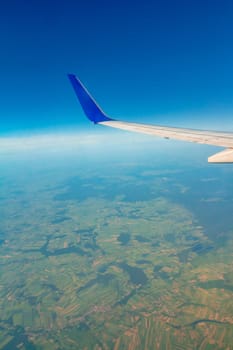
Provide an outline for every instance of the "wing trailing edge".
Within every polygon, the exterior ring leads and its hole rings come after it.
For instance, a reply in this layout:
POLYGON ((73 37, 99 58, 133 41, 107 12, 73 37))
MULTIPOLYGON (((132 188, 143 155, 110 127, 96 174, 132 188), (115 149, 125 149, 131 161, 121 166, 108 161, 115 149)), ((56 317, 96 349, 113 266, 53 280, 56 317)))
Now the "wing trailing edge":
POLYGON ((128 131, 136 132, 151 135, 168 139, 172 139, 217 146, 226 148, 226 149, 208 158, 208 162, 213 163, 233 163, 233 133, 227 132, 221 132, 183 128, 172 127, 153 125, 144 124, 119 121, 108 117, 99 106, 78 78, 74 74, 69 74, 68 76, 78 98, 84 112, 88 119, 96 124, 99 124, 128 131))

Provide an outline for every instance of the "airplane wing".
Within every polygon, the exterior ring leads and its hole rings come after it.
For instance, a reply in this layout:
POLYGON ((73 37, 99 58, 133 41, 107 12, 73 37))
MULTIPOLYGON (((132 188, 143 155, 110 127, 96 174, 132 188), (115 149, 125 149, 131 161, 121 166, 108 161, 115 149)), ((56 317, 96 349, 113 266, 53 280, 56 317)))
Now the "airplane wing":
POLYGON ((213 163, 233 163, 233 133, 227 132, 221 132, 183 128, 162 126, 127 122, 116 120, 109 117, 105 114, 78 78, 74 74, 69 74, 68 76, 77 96, 85 114, 89 120, 96 124, 107 126, 124 130, 136 132, 160 137, 168 139, 175 139, 197 143, 217 146, 226 148, 224 150, 208 158, 208 162, 213 163))

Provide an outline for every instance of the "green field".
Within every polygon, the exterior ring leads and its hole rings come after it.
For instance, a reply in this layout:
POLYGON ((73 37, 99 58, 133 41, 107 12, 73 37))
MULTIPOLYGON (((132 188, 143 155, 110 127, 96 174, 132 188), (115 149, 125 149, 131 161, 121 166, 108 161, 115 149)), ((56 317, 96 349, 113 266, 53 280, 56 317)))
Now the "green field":
POLYGON ((218 193, 222 188, 217 180, 213 183, 209 172, 204 169, 194 169, 196 175, 190 178, 190 173, 178 172, 163 168, 157 170, 151 166, 146 169, 121 165, 121 176, 117 171, 118 165, 110 171, 105 164, 104 176, 96 177, 98 169, 82 172, 78 166, 70 169, 69 175, 55 166, 46 171, 36 167, 31 175, 28 169, 17 173, 17 179, 13 173, 1 177, 1 220, 0 237, 1 247, 0 315, 0 349, 7 350, 43 349, 48 350, 75 349, 130 349, 172 349, 233 349, 233 272, 232 256, 233 246, 233 220, 228 218, 219 225, 216 217, 207 214, 233 208, 231 197, 227 191, 218 193))

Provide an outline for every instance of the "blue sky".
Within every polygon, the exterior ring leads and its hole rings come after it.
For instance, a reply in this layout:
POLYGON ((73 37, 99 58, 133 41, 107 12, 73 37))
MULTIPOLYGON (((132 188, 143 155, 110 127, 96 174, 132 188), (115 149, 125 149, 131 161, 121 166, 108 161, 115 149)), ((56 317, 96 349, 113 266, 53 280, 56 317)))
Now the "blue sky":
POLYGON ((105 111, 112 116, 128 120, 165 124, 212 127, 220 125, 222 130, 232 128, 233 97, 233 4, 232 0, 214 1, 201 0, 117 1, 43 1, 10 1, 1 4, 0 21, 1 53, 0 58, 0 113, 1 117, 0 134, 30 132, 71 128, 82 129, 92 128, 85 119, 66 76, 67 72, 77 74, 88 88, 105 111))

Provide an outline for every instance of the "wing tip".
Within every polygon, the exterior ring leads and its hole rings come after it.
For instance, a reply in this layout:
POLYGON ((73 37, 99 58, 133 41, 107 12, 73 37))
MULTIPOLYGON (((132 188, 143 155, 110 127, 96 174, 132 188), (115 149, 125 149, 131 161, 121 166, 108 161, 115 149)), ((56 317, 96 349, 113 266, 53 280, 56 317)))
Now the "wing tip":
POLYGON ((71 73, 67 74, 67 75, 72 85, 76 95, 87 118, 95 124, 101 123, 101 122, 113 120, 114 119, 109 118, 103 111, 80 80, 77 76, 71 73))

